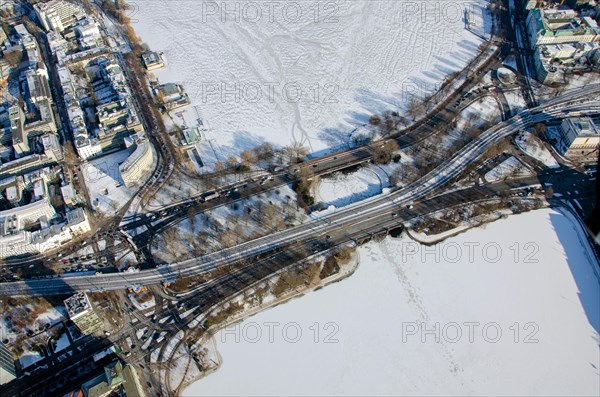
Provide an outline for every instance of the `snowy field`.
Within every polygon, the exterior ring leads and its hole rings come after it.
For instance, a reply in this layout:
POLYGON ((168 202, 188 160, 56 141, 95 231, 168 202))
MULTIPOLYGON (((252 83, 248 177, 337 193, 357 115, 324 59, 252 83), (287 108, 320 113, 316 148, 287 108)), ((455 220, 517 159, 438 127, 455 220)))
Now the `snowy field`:
POLYGON ((216 395, 600 395, 599 370, 600 286, 590 248, 582 237, 582 231, 572 218, 553 210, 539 210, 507 218, 465 233, 426 250, 404 237, 366 245, 360 248, 360 265, 355 274, 348 279, 257 315, 216 335, 217 343, 224 362, 222 368, 185 390, 184 396, 216 395))
POLYGON ((541 140, 531 133, 523 130, 515 139, 516 144, 521 150, 550 168, 558 168, 559 164, 547 148, 546 148, 541 140))
POLYGON ((515 157, 511 156, 495 167, 484 175, 485 180, 488 182, 495 182, 500 181, 510 176, 520 176, 533 175, 532 171, 528 168, 519 160, 515 157))
POLYGON ((168 66, 151 72, 161 83, 176 82, 183 84, 192 102, 183 115, 172 115, 176 122, 194 126, 199 115, 210 129, 208 137, 217 156, 224 159, 267 140, 281 146, 299 142, 307 146, 313 154, 320 154, 330 148, 348 145, 349 132, 359 125, 366 123, 371 115, 389 109, 403 109, 409 100, 434 91, 448 74, 462 69, 476 54, 492 23, 485 12, 486 0, 448 1, 414 1, 402 0, 360 1, 350 0, 324 1, 250 2, 246 1, 224 2, 181 0, 165 1, 143 0, 135 3, 135 10, 130 12, 134 29, 152 49, 164 53, 168 66), (474 25, 467 31, 464 15, 469 10, 474 25))
POLYGON ((479 126, 484 122, 495 122, 501 120, 501 112, 497 101, 491 96, 486 96, 481 99, 476 101, 471 104, 462 112, 458 121, 458 129, 465 129, 466 126, 471 125, 479 126))
POLYGON ((338 208, 364 199, 382 193, 383 188, 389 186, 389 176, 381 168, 374 166, 360 168, 358 171, 347 174, 339 172, 321 179, 316 195, 317 201, 321 202, 326 207, 332 205, 338 208))

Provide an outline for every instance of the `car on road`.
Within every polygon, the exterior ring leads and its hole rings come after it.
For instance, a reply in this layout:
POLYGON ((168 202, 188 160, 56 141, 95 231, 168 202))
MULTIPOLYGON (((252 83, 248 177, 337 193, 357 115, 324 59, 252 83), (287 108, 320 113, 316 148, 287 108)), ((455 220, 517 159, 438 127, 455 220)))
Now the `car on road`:
POLYGON ((203 197, 205 201, 208 201, 213 199, 219 197, 219 193, 215 192, 206 192, 203 197))

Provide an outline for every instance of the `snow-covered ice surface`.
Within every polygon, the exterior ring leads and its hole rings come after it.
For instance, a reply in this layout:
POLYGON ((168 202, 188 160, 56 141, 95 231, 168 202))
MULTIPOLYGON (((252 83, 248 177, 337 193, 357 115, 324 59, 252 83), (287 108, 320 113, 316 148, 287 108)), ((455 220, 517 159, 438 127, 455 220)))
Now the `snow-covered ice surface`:
MULTIPOLYGON (((161 83, 178 82, 183 84, 193 103, 184 114, 186 125, 194 125, 197 117, 194 105, 210 130, 208 137, 223 159, 266 141, 281 145, 299 142, 308 146, 313 154, 348 143, 348 133, 357 126, 366 123, 371 115, 389 109, 404 108, 413 95, 422 96, 433 91, 447 75, 463 68, 476 54, 491 24, 485 9, 488 2, 483 0, 468 0, 463 2, 395 0, 369 1, 342 0, 333 2, 317 1, 282 2, 212 2, 185 0, 161 1, 142 0, 136 3, 136 12, 132 17, 134 30, 154 50, 164 52, 168 65, 152 72, 161 83), (471 10, 475 25, 467 31, 464 17, 465 7, 471 10)), ((182 122, 178 116, 173 116, 175 121, 182 122)))
POLYGON ((580 395, 600 394, 598 332, 600 325, 600 285, 590 247, 582 237, 583 232, 574 219, 554 210, 545 209, 513 216, 465 233, 425 250, 406 237, 368 244, 360 248, 360 266, 350 278, 259 314, 214 336, 224 363, 217 372, 197 382, 183 392, 184 396, 215 395, 580 395), (422 322, 431 330, 439 329, 441 342, 436 342, 435 335, 422 333, 414 325, 422 322), (468 322, 473 322, 472 343, 469 339, 468 322), (272 342, 269 337, 269 326, 274 328, 272 342), (286 337, 282 332, 287 323, 286 337))

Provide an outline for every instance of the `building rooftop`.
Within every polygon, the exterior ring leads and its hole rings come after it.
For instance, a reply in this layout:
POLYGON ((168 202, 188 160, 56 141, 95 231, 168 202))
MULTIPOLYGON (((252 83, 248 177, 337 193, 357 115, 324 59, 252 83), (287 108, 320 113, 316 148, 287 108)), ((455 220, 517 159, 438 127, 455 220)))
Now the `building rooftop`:
POLYGON ((70 318, 72 319, 79 316, 92 310, 91 304, 86 294, 84 293, 77 293, 64 301, 65 307, 70 318))
POLYGON ((81 223, 86 221, 86 217, 84 211, 80 208, 76 208, 66 213, 68 222, 69 225, 73 225, 81 223))
POLYGON ((577 118, 571 118, 567 119, 569 123, 571 123, 579 132, 578 136, 583 137, 590 136, 588 137, 596 136, 600 136, 600 127, 596 125, 592 119, 588 117, 581 117, 577 118))
POLYGON ((144 139, 137 142, 137 146, 131 155, 123 162, 119 168, 122 173, 126 172, 132 167, 138 166, 137 163, 140 158, 145 155, 148 150, 151 150, 151 147, 148 141, 144 139))

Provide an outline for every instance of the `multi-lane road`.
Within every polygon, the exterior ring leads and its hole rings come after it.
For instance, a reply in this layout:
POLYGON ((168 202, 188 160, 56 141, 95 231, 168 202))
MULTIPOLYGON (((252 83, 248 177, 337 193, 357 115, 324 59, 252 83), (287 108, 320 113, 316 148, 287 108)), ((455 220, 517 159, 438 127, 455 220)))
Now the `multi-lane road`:
POLYGON ((67 278, 54 277, 46 279, 4 283, 0 295, 59 294, 74 291, 89 291, 123 289, 131 286, 155 284, 172 281, 179 277, 190 276, 210 271, 220 266, 232 264, 282 249, 291 243, 297 243, 309 240, 316 235, 327 235, 332 229, 341 228, 349 230, 357 225, 365 225, 382 214, 389 214, 401 207, 420 200, 446 184, 484 154, 486 150, 504 138, 534 123, 562 117, 596 114, 600 112, 600 101, 593 99, 599 90, 599 86, 592 86, 567 93, 560 98, 556 98, 537 108, 526 110, 512 118, 493 127, 466 145, 453 156, 416 182, 398 190, 366 200, 322 216, 304 224, 200 257, 134 273, 117 273, 67 278))

